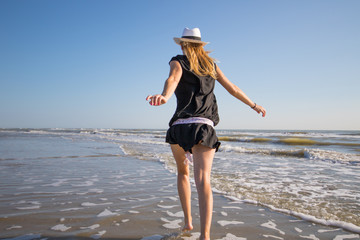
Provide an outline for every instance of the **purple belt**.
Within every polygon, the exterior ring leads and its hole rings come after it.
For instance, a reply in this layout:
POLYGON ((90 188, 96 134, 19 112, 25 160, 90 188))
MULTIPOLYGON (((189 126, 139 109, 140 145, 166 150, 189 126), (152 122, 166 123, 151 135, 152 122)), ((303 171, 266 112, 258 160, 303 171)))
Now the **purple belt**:
POLYGON ((172 126, 182 124, 186 124, 197 123, 206 124, 214 128, 214 122, 206 118, 200 117, 191 117, 189 118, 181 118, 176 120, 172 125, 172 126))

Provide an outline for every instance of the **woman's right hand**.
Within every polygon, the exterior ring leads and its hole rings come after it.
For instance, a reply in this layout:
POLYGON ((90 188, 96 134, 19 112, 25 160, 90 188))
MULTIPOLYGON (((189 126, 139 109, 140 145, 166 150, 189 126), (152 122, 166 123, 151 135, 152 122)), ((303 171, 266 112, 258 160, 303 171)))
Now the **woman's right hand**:
POLYGON ((166 103, 167 101, 167 100, 164 96, 160 94, 155 94, 157 95, 151 95, 147 96, 146 100, 150 102, 148 103, 153 106, 159 106, 166 103))

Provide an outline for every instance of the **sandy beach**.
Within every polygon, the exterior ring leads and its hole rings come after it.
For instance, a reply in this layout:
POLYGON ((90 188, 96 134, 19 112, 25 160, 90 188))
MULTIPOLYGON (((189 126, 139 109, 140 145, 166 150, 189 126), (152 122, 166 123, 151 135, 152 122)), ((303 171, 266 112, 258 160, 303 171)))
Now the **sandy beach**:
MULTIPOLYGON (((0 233, 1 239, 133 239, 196 239, 199 235, 199 220, 197 200, 197 195, 193 186, 193 206, 194 229, 191 233, 181 234, 182 220, 182 213, 176 189, 176 175, 163 168, 162 163, 151 161, 143 161, 132 157, 104 157, 102 161, 117 165, 112 169, 98 169, 99 175, 86 177, 83 174, 98 160, 89 158, 84 162, 83 170, 71 179, 53 179, 46 184, 39 185, 35 180, 28 179, 29 184, 22 186, 22 191, 18 192, 17 197, 19 201, 9 202, 6 194, 1 194, 1 204, 0 233), (38 189, 30 193, 31 187, 38 189), (40 188, 53 191, 40 191, 40 188)), ((315 224, 297 218, 272 211, 263 207, 232 200, 214 192, 214 212, 211 239, 359 239, 359 235, 334 228, 315 224)))

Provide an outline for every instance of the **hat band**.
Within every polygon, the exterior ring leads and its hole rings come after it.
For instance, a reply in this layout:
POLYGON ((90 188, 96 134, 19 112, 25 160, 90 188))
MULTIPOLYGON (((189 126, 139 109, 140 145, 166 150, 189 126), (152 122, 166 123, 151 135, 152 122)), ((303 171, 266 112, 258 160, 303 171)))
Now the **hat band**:
POLYGON ((191 36, 182 36, 182 38, 193 39, 193 40, 197 40, 201 41, 201 37, 191 36))

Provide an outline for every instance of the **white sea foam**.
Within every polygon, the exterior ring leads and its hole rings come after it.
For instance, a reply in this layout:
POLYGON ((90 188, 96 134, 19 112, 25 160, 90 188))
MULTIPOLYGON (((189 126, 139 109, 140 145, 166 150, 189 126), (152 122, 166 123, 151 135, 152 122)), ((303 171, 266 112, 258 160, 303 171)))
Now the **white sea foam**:
POLYGON ((31 189, 35 188, 32 186, 22 186, 24 187, 19 187, 16 189, 21 190, 31 189))
POLYGON ((6 228, 6 230, 19 229, 20 229, 23 227, 18 225, 13 225, 13 226, 6 228))
POLYGON ((132 200, 141 201, 139 202, 146 201, 152 200, 158 198, 154 196, 152 196, 148 198, 142 198, 144 199, 140 198, 129 198, 132 200))
POLYGON ((180 206, 178 205, 162 205, 158 204, 157 206, 161 208, 169 209, 180 206))
POLYGON ((80 227, 80 229, 89 229, 93 230, 100 227, 100 225, 99 224, 95 224, 87 227, 80 227))
POLYGON ((59 224, 54 226, 51 228, 51 230, 64 232, 70 229, 72 227, 68 227, 63 224, 59 224))
POLYGON ((233 225, 244 224, 244 222, 237 221, 233 221, 219 220, 218 223, 219 224, 222 226, 233 225))
POLYGON ((279 232, 280 234, 285 235, 285 232, 281 231, 280 229, 276 228, 277 225, 273 222, 272 221, 268 221, 268 222, 261 224, 261 226, 267 228, 275 230, 279 232))
POLYGON ((319 229, 318 232, 320 233, 329 232, 338 231, 342 229, 340 228, 336 229, 319 229))
POLYGON ((266 148, 248 148, 240 146, 234 146, 226 144, 222 144, 221 150, 227 152, 232 152, 246 154, 259 154, 272 156, 271 155, 277 156, 275 155, 284 156, 305 158, 307 159, 314 160, 327 161, 335 163, 356 164, 360 164, 360 155, 353 153, 347 153, 330 150, 318 149, 311 148, 297 149, 292 149, 266 148))
POLYGON ((163 224, 164 227, 170 229, 176 229, 182 227, 178 224, 182 222, 182 220, 180 219, 175 220, 171 221, 165 218, 161 218, 162 222, 163 221, 167 223, 163 224))
POLYGON ((224 216, 228 216, 228 214, 226 212, 222 211, 221 210, 221 215, 224 216))
POLYGON ((129 210, 128 212, 133 214, 137 214, 141 212, 133 210, 132 210, 129 210))
POLYGON ((221 208, 228 209, 237 209, 241 210, 242 208, 241 207, 233 206, 224 206, 221 208))
POLYGON ((86 207, 100 206, 105 205, 110 205, 114 203, 110 202, 102 203, 95 204, 97 203, 85 202, 81 204, 81 206, 86 207))
POLYGON ((176 197, 165 197, 173 201, 177 201, 179 199, 176 197))
POLYGON ((332 240, 336 240, 351 239, 359 239, 360 236, 357 234, 349 234, 345 235, 338 235, 332 240))
POLYGON ((102 193, 105 191, 103 189, 99 189, 95 188, 96 189, 89 189, 88 192, 91 193, 102 193))
MULTIPOLYGON (((266 175, 267 182, 266 183, 255 181, 251 182, 251 177, 256 178, 260 178, 255 172, 253 177, 248 171, 246 175, 248 177, 245 182, 240 179, 236 179, 239 183, 240 187, 245 187, 253 191, 258 189, 259 194, 262 193, 260 197, 264 195, 264 189, 267 189, 267 191, 276 193, 281 188, 283 192, 287 192, 293 194, 297 194, 306 204, 314 199, 323 199, 328 197, 337 196, 344 198, 353 199, 359 195, 358 192, 345 189, 337 189, 328 191, 326 188, 328 186, 320 184, 316 185, 310 182, 315 176, 305 175, 298 178, 296 184, 289 179, 283 178, 280 180, 284 182, 284 187, 280 187, 277 180, 282 176, 281 170, 283 167, 276 169, 276 177, 269 174, 266 175), (292 186, 300 188, 296 189, 291 190, 292 186), (308 193, 312 195, 304 195, 308 193)), ((360 227, 347 222, 329 219, 321 219, 311 215, 292 210, 276 207, 271 204, 249 199, 239 200, 243 197, 240 194, 230 193, 238 196, 238 197, 226 195, 226 197, 234 201, 240 201, 257 205, 261 205, 276 211, 295 216, 307 221, 335 227, 340 227, 351 232, 360 233, 360 227)), ((342 171, 343 167, 341 166, 339 168, 335 168, 331 171, 342 171)), ((227 183, 231 182, 233 179, 228 179, 227 183)), ((321 179, 317 180, 321 182, 325 180, 320 178, 321 179)), ((311 208, 315 206, 307 205, 311 208)), ((356 173, 348 174, 348 176, 356 173)), ((214 183, 217 183, 215 179, 214 183)), ((284 175, 288 173, 285 172, 284 175)))
POLYGON ((99 231, 98 233, 91 236, 92 239, 100 239, 106 232, 106 230, 102 230, 104 231, 99 231))
POLYGON ((184 217, 184 215, 183 211, 178 211, 180 212, 173 213, 169 211, 166 211, 167 214, 171 217, 184 217))
POLYGON ((270 238, 284 240, 284 238, 278 236, 270 235, 262 235, 266 238, 270 238))
POLYGON ((314 235, 315 234, 310 234, 309 236, 305 236, 299 235, 299 237, 306 239, 319 240, 321 240, 314 235))
POLYGON ((33 205, 35 206, 21 207, 16 207, 16 209, 21 210, 26 210, 39 209, 40 207, 40 205, 33 205))
POLYGON ((94 185, 94 182, 92 181, 85 181, 85 182, 77 184, 72 184, 72 186, 77 187, 86 187, 94 185))
POLYGON ((10 203, 10 205, 15 205, 24 204, 27 202, 25 200, 21 200, 19 201, 14 203, 10 203))
POLYGON ((59 179, 57 180, 56 181, 56 182, 50 184, 46 184, 42 186, 47 186, 58 187, 68 182, 68 179, 59 179))
POLYGON ((109 211, 111 210, 106 209, 105 210, 97 215, 97 217, 102 217, 115 216, 119 214, 109 211))
POLYGON ((227 232, 226 236, 220 239, 217 240, 245 240, 248 238, 238 237, 232 234, 228 233, 227 232))
POLYGON ((61 212, 74 211, 80 210, 84 208, 66 208, 68 209, 64 209, 60 210, 61 212))

